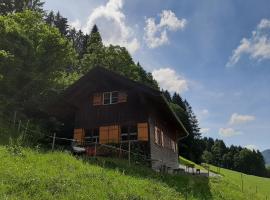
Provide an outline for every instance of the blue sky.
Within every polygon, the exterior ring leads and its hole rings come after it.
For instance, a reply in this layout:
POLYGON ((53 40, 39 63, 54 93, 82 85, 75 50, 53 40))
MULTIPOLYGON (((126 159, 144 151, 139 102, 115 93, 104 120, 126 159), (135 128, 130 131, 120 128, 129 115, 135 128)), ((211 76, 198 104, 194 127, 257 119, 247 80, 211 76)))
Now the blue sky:
POLYGON ((199 119, 201 128, 205 136, 223 139, 228 145, 233 144, 257 148, 261 150, 270 148, 270 22, 270 0, 226 0, 220 1, 206 0, 202 1, 188 0, 100 0, 46 0, 45 6, 46 10, 59 10, 62 15, 68 18, 70 25, 85 32, 89 32, 94 22, 98 25, 105 44, 117 44, 127 47, 131 53, 135 61, 139 61, 146 70, 152 73, 162 87, 172 92, 176 91, 189 101, 199 119))

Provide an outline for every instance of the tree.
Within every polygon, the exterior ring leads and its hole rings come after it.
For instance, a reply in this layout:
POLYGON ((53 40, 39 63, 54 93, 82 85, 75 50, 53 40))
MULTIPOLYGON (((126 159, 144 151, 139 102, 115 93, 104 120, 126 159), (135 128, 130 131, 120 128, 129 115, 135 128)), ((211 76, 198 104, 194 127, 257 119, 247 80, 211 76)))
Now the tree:
POLYGON ((84 74, 89 71, 92 67, 97 66, 102 66, 108 69, 125 76, 131 79, 145 84, 151 87, 158 89, 158 83, 153 79, 152 74, 148 73, 143 69, 139 63, 135 64, 130 54, 125 47, 122 47, 118 45, 109 45, 107 48, 103 45, 101 36, 96 25, 92 29, 91 33, 87 39, 87 48, 81 60, 81 73, 84 74))
POLYGON ((179 105, 182 109, 186 111, 186 106, 190 106, 189 105, 186 100, 186 103, 184 102, 182 98, 179 94, 175 92, 172 97, 172 102, 175 104, 179 105))
POLYGON ((59 12, 57 12, 56 16, 54 18, 54 23, 55 27, 57 27, 62 35, 66 36, 68 33, 68 27, 69 29, 67 18, 66 18, 62 16, 61 16, 59 12))
POLYGON ((0 5, 0 13, 1 15, 5 15, 18 12, 22 12, 27 9, 38 12, 43 13, 44 13, 43 7, 44 3, 43 1, 39 0, 1 0, 0 5))
POLYGON ((169 94, 168 90, 162 91, 163 93, 163 94, 167 100, 168 102, 172 102, 172 99, 170 93, 169 94))
POLYGON ((202 155, 202 159, 205 163, 212 164, 213 162, 213 154, 210 152, 206 150, 207 151, 204 151, 202 155))
POLYGON ((212 155, 213 153, 214 163, 212 163, 218 166, 222 167, 223 161, 222 159, 224 154, 227 152, 226 146, 224 142, 222 141, 224 140, 216 140, 214 143, 214 144, 211 149, 212 155))
POLYGON ((55 18, 54 12, 52 11, 51 11, 46 15, 45 20, 45 22, 51 26, 54 26, 55 18))
POLYGON ((35 116, 40 113, 44 106, 48 101, 48 95, 51 94, 52 90, 56 91, 65 87, 65 84, 59 81, 63 74, 67 74, 67 70, 68 66, 75 66, 75 57, 76 55, 71 45, 67 39, 61 35, 57 29, 49 26, 44 22, 41 14, 39 13, 27 10, 23 12, 0 17, 0 43, 1 55, 0 74, 4 75, 0 82, 1 100, 7 110, 15 109, 20 110, 28 116, 35 116))

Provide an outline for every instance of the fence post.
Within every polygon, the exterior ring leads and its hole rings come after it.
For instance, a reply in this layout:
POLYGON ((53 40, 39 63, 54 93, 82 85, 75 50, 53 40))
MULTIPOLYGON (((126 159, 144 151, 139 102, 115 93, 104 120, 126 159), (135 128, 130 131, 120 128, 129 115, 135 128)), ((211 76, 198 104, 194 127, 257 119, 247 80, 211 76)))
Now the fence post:
POLYGON ((52 151, 54 151, 55 141, 56 133, 54 133, 53 138, 52 147, 52 151))
POLYGON ((21 125, 21 120, 19 120, 18 128, 17 132, 18 131, 19 133, 21 125))
POLYGON ((28 127, 29 123, 29 120, 27 120, 26 129, 25 127, 25 132, 23 133, 27 134, 28 127))
POLYGON ((96 154, 97 148, 97 139, 96 137, 95 145, 94 149, 95 147, 94 152, 94 157, 96 157, 97 153, 96 154))
POLYGON ((13 121, 13 125, 15 129, 16 119, 17 115, 17 111, 15 111, 14 114, 13 121))
POLYGON ((129 142, 128 150, 128 154, 129 166, 130 164, 130 148, 131 150, 130 145, 130 139, 129 142))
POLYGON ((243 193, 243 174, 241 172, 241 179, 242 191, 243 193))

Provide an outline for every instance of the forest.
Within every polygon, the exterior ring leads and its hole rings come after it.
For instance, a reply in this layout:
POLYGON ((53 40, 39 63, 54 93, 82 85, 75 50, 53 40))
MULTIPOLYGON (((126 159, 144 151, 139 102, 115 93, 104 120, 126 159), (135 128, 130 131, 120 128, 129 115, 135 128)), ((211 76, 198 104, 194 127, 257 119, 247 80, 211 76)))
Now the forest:
MULTIPOLYGON (((97 65, 103 66, 118 73, 156 89, 160 90, 157 81, 153 78, 152 74, 144 69, 139 62, 135 62, 130 54, 125 47, 114 45, 105 46, 102 41, 102 38, 96 25, 92 28, 89 34, 84 33, 69 26, 68 19, 63 16, 58 12, 46 11, 43 8, 44 3, 40 0, 28 1, 30 0, 3 0, 0 6, 0 116, 11 116, 15 110, 23 119, 30 119, 32 125, 46 131, 57 130, 61 129, 59 122, 46 114, 46 106, 56 98, 66 88, 85 74, 93 67, 97 65)), ((179 150, 180 155, 197 163, 203 162, 249 174, 261 176, 267 176, 267 171, 263 157, 261 152, 233 145, 229 147, 225 145, 224 141, 216 139, 203 137, 200 131, 199 123, 191 105, 177 93, 171 94, 167 91, 163 91, 164 95, 172 108, 184 124, 190 135, 179 142, 179 150)))

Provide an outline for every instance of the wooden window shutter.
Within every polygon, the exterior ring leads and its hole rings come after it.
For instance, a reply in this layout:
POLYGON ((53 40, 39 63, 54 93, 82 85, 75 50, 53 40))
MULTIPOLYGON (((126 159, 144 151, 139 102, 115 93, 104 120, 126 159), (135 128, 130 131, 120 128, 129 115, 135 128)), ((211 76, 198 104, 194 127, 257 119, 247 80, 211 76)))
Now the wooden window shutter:
POLYGON ((120 103, 127 102, 127 93, 122 91, 119 91, 118 94, 118 103, 120 103))
POLYGON ((84 129, 80 128, 76 128, 78 129, 74 129, 74 137, 73 135, 74 139, 75 141, 76 139, 76 142, 80 143, 78 144, 83 144, 85 139, 85 133, 84 129))
POLYGON ((158 127, 155 126, 155 143, 158 144, 158 139, 159 141, 158 136, 158 127))
POLYGON ((109 134, 108 143, 119 143, 120 137, 120 130, 118 125, 111 125, 113 126, 109 126, 109 134))
POLYGON ((165 147, 164 146, 164 134, 162 130, 160 135, 161 137, 161 146, 165 147))
POLYGON ((139 123, 137 124, 138 134, 138 140, 141 141, 148 141, 148 124, 146 123, 139 123))
POLYGON ((103 98, 101 97, 103 97, 102 93, 95 93, 93 96, 93 104, 94 106, 98 105, 102 105, 103 103, 103 98))
POLYGON ((99 130, 99 142, 100 144, 104 144, 108 143, 109 135, 109 127, 107 126, 102 126, 104 127, 100 127, 99 130))

